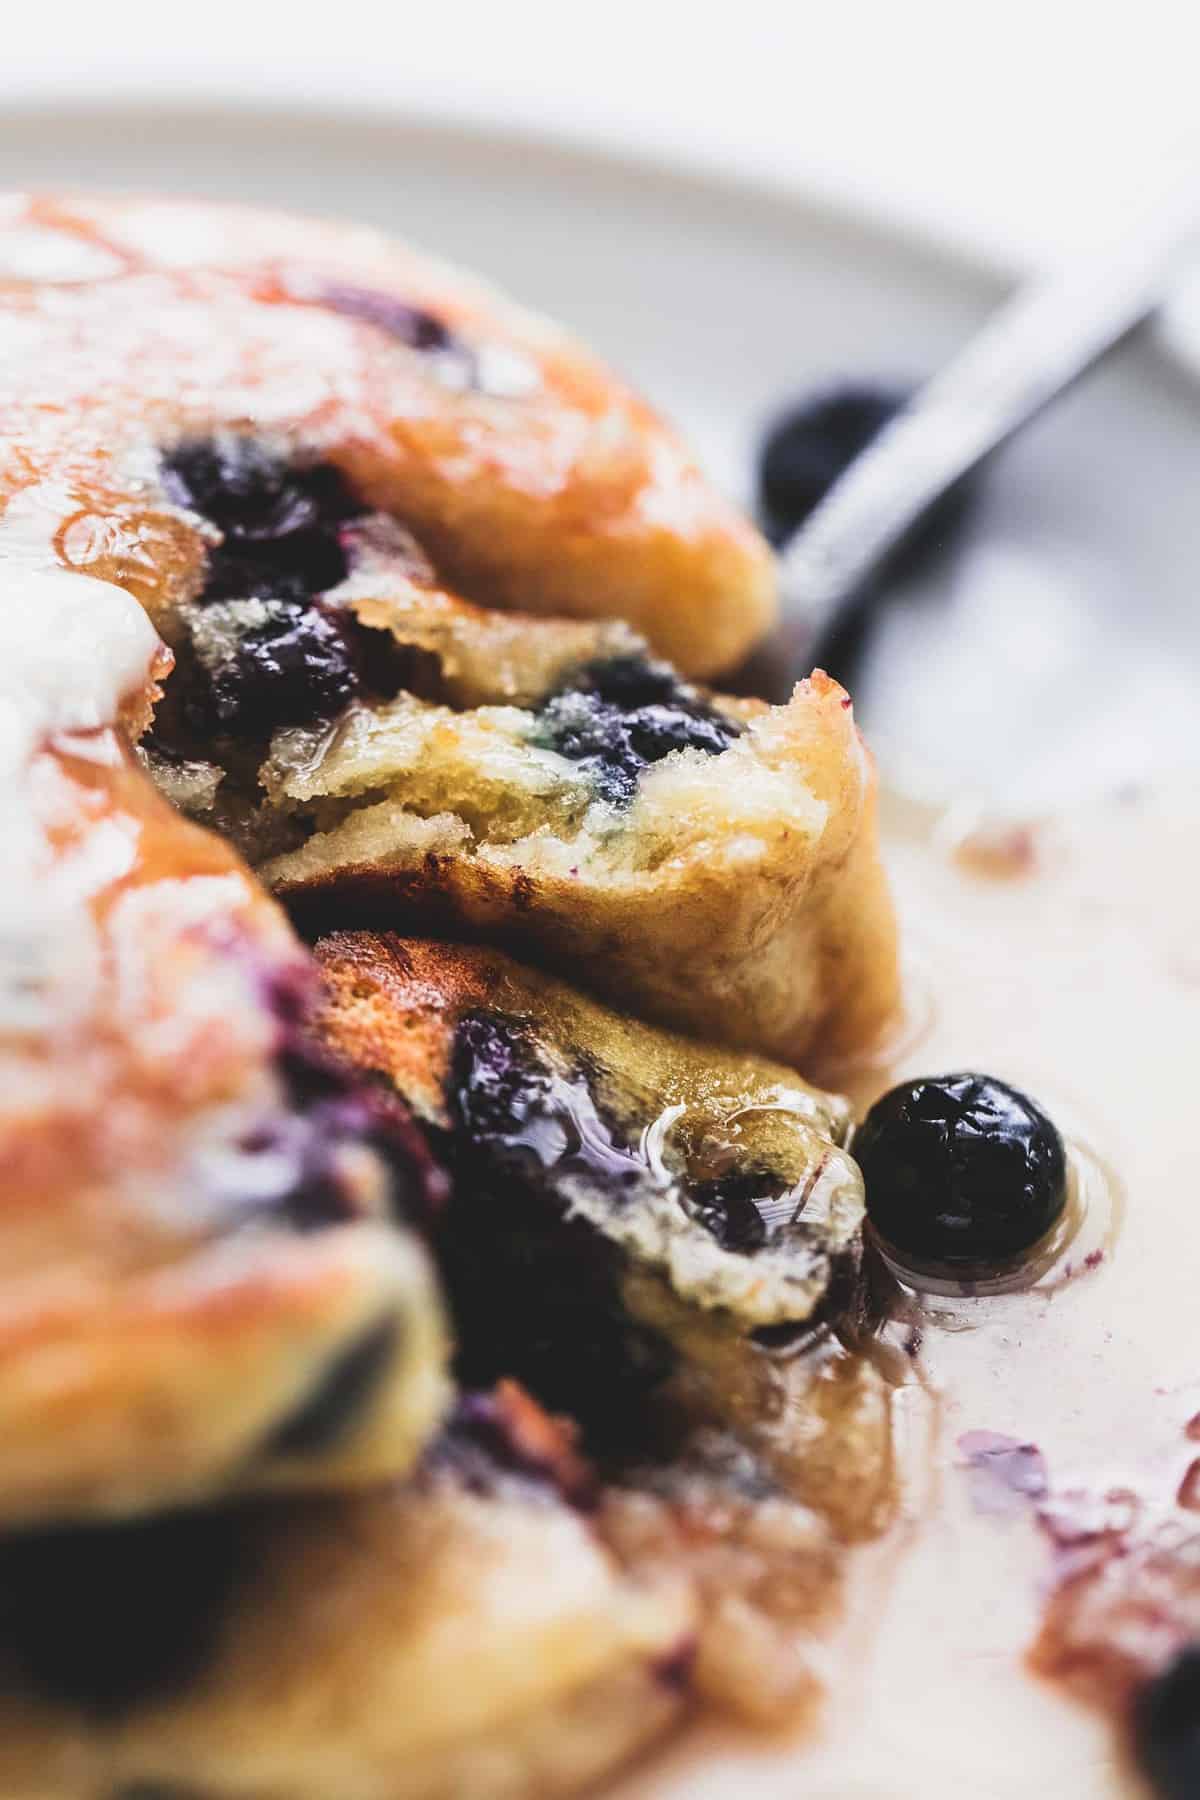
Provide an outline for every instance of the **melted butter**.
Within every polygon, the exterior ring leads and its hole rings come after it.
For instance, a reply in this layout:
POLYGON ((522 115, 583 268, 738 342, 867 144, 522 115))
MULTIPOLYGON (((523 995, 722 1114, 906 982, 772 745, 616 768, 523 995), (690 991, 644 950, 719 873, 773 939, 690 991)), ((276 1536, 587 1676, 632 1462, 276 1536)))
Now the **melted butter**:
MULTIPOLYGON (((160 639, 138 601, 111 583, 63 569, 54 541, 64 515, 74 504, 68 489, 49 483, 33 485, 14 494, 0 517, 0 596, 4 648, 0 663, 0 785, 6 876, 0 895, 0 1035, 21 1040, 58 1029, 77 1011, 78 995, 91 992, 95 952, 91 919, 81 909, 86 895, 126 874, 137 856, 137 838, 115 816, 102 821, 88 844, 58 855, 40 811, 34 762, 47 742, 59 736, 101 733, 116 722, 127 700, 146 691, 163 655, 160 639), (78 865, 85 853, 91 867, 84 873, 78 865)), ((29 1098, 29 1070, 22 1069, 15 1088, 29 1098)))
POLYGON ((148 683, 161 649, 159 638, 139 602, 113 583, 62 568, 56 542, 63 519, 79 510, 68 490, 49 482, 13 494, 0 518, 0 604, 3 608, 4 655, 0 671, 0 696, 26 720, 33 743, 55 731, 97 729, 115 722, 126 698, 148 683))

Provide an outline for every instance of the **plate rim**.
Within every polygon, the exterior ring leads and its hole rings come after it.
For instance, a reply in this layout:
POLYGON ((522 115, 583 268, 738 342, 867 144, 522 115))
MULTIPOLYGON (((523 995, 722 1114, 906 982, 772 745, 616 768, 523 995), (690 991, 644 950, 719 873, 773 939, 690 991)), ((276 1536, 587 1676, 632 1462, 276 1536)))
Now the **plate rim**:
MULTIPOLYGON (((0 140, 17 136, 22 125, 52 125, 56 117, 109 129, 128 126, 132 115, 149 127, 185 121, 192 128, 234 120, 241 130, 260 128, 267 134, 288 127, 337 133, 393 131, 481 154, 548 158, 588 176, 642 182, 649 176, 662 188, 733 204, 749 204, 794 228, 807 218, 820 228, 870 237, 880 249, 923 261, 977 287, 981 295, 997 301, 1029 272, 1029 266, 926 220, 902 216, 858 190, 823 188, 813 179, 788 174, 772 180, 763 170, 706 156, 702 147, 666 137, 634 147, 585 126, 574 129, 555 119, 536 120, 489 104, 422 103, 409 95, 391 102, 375 96, 353 101, 322 95, 272 92, 256 97, 221 82, 204 79, 188 91, 165 95, 155 90, 152 76, 108 86, 104 94, 35 85, 5 98, 0 116, 0 140)), ((163 192, 152 184, 126 192, 163 192)), ((0 191, 24 191, 6 182, 0 191)))

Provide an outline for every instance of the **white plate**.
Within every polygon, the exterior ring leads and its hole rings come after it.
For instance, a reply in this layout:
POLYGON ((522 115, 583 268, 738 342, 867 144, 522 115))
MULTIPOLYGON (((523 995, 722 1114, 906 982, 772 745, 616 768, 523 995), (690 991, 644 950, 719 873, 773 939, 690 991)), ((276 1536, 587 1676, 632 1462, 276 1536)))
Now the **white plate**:
MULTIPOLYGON (((0 119, 0 184, 88 183, 173 189, 377 221, 481 270, 575 327, 676 417, 725 486, 746 496, 760 428, 787 397, 836 375, 919 377, 946 357, 1004 292, 1005 277, 804 203, 660 166, 491 133, 342 115, 123 105, 119 111, 30 108, 0 119)), ((1020 802, 1195 757, 1200 630, 1196 593, 1200 554, 1200 412, 1186 379, 1142 340, 1112 359, 1000 458, 989 472, 961 589, 950 599, 912 597, 888 627, 887 683, 867 677, 865 703, 892 774, 941 779, 950 760, 965 791, 1020 802)), ((896 1704, 877 1758, 837 1753, 799 1759, 777 1748, 689 1750, 669 1786, 673 1796, 808 1795, 838 1800, 1047 1793, 1027 1779, 1033 1740, 1056 1759, 1038 1766, 1058 1794, 1111 1794, 1104 1732, 1056 1699, 1021 1688, 1015 1659, 1035 1601, 1036 1556, 1030 1550, 1007 1577, 997 1562, 995 1592, 1014 1614, 998 1635, 996 1682, 1014 1694, 1011 1714, 977 1678, 970 1695, 994 1754, 981 1775, 965 1771, 947 1743, 924 1760, 896 1704)), ((1009 1031, 1008 1056, 1023 1060, 1022 1007, 992 992, 979 1040, 945 1031, 946 1052, 987 1055, 1009 1031)), ((1111 1056, 1093 1028, 1094 1069, 1082 1081, 1096 1108, 1121 1104, 1111 1056)), ((1138 982, 1114 977, 1114 1005, 1135 1012, 1138 982)), ((978 919, 968 912, 955 940, 960 951, 979 939, 978 919)), ((921 1619, 926 1597, 909 1583, 903 1619, 921 1619)), ((927 1693, 911 1714, 912 1733, 937 1715, 927 1693)), ((661 1766, 636 1791, 667 1793, 661 1766)), ((1050 1055, 1047 1024, 1033 1054, 1050 1055)), ((920 1654, 906 1674, 915 1695, 920 1654)), ((1142 1118, 1157 1091, 1148 1078, 1142 1118)))

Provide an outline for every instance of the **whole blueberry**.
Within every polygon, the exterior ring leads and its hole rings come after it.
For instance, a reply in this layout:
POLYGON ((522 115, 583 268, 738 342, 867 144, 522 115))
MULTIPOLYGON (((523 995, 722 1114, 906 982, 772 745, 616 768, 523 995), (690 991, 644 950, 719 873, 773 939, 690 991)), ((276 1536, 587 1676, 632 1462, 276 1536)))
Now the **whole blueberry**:
POLYGON ((871 386, 846 384, 822 390, 802 400, 778 418, 767 433, 760 455, 759 472, 760 510, 766 532, 776 544, 784 542, 812 511, 840 475, 896 413, 906 397, 901 393, 871 386))
POLYGON ((1194 1800, 1200 1793, 1200 1644, 1184 1648, 1167 1667, 1141 1690, 1135 1702, 1133 1714, 1133 1746, 1136 1759, 1160 1800, 1194 1800))
POLYGON ((997 1079, 974 1072, 915 1079, 893 1088, 876 1103, 855 1136, 852 1149, 864 1176, 868 1215, 878 1234, 901 1255, 922 1261, 985 1268, 1006 1263, 1036 1244, 1061 1216, 1066 1196, 1066 1157, 1061 1136, 1047 1115, 1024 1094, 997 1079))
MULTIPOLYGON (((759 454, 758 481, 759 514, 765 533, 777 547, 786 543, 853 461, 908 402, 910 389, 862 382, 847 382, 818 389, 781 413, 767 431, 759 454)), ((928 511, 906 541, 904 552, 912 559, 949 538, 963 516, 969 496, 969 482, 956 483, 928 511)))

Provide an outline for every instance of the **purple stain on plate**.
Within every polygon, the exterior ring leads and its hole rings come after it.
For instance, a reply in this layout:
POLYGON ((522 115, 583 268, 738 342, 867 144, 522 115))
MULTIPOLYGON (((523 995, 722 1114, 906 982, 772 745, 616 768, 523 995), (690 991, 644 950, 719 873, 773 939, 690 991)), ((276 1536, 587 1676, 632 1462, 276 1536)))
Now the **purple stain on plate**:
POLYGON ((957 1447, 966 1460, 972 1502, 978 1511, 995 1516, 1011 1516, 1045 1499, 1049 1487, 1046 1462, 1040 1450, 1032 1443, 991 1431, 975 1430, 958 1437, 957 1447))

